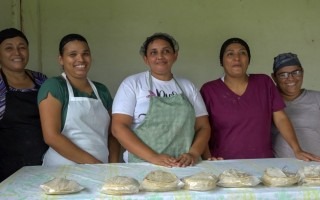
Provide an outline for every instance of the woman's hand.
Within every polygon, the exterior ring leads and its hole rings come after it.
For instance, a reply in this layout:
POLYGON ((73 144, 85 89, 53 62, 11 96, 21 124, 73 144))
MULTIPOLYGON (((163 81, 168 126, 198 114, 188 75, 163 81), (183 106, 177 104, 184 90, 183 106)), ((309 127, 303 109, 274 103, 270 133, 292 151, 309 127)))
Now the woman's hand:
POLYGON ((199 156, 194 155, 190 153, 185 153, 181 155, 177 158, 177 165, 175 166, 179 167, 183 167, 192 166, 196 163, 199 158, 199 156))
POLYGON ((211 157, 206 160, 214 161, 219 160, 225 160, 221 157, 211 157))
POLYGON ((213 161, 218 160, 223 160, 223 158, 221 157, 215 157, 211 156, 211 153, 209 149, 209 146, 207 145, 205 150, 203 154, 202 155, 202 159, 205 160, 213 161))
POLYGON ((167 167, 173 167, 177 166, 177 159, 176 159, 173 157, 166 154, 158 154, 154 156, 150 161, 152 164, 159 165, 167 167))
POLYGON ((307 152, 305 152, 301 150, 296 152, 295 153, 296 158, 304 161, 315 161, 320 162, 320 157, 307 152))

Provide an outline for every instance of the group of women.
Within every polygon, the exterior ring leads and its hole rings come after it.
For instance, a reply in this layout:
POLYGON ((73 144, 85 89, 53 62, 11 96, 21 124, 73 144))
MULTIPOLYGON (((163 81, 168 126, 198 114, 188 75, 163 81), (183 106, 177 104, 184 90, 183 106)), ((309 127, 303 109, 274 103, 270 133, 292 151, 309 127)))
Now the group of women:
POLYGON ((184 167, 193 165, 202 159, 214 160, 219 159, 268 158, 274 157, 272 149, 271 126, 273 122, 292 149, 296 157, 303 160, 313 160, 320 161, 319 157, 302 150, 297 139, 293 128, 284 110, 285 105, 272 80, 267 75, 247 74, 251 56, 249 47, 246 42, 239 38, 231 38, 223 43, 220 53, 220 61, 225 73, 223 77, 204 84, 199 91, 193 83, 172 73, 172 68, 178 57, 179 45, 173 37, 165 33, 156 33, 147 38, 140 49, 140 53, 149 70, 127 77, 121 84, 113 100, 106 86, 98 82, 92 81, 87 77, 91 64, 91 55, 88 43, 84 37, 78 34, 68 34, 61 39, 59 46, 59 62, 63 71, 62 75, 47 79, 46 75, 26 69, 28 58, 28 40, 22 32, 13 28, 0 31, 0 63, 1 67, 0 86, 0 182, 23 166, 42 164, 46 166, 81 163, 98 163, 119 162, 120 144, 125 150, 123 158, 126 162, 146 162, 169 167, 184 167))

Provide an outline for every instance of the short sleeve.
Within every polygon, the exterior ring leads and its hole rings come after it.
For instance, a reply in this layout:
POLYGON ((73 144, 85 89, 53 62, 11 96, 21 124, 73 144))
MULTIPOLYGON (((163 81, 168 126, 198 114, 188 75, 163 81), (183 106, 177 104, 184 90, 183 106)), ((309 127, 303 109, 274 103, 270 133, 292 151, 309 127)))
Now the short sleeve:
POLYGON ((119 87, 115 96, 113 105, 112 110, 113 114, 117 113, 120 114, 125 114, 131 116, 133 116, 135 111, 137 101, 136 99, 136 95, 137 89, 134 89, 134 84, 127 79, 123 81, 119 87))
POLYGON ((37 97, 38 106, 42 100, 46 99, 49 93, 54 97, 60 101, 62 105, 65 105, 66 101, 68 98, 68 92, 65 86, 64 88, 64 85, 66 85, 65 80, 61 79, 63 78, 53 77, 55 78, 50 78, 48 79, 42 84, 38 93, 38 99, 37 97))
POLYGON ((193 106, 195 111, 196 117, 200 117, 203 116, 208 115, 208 113, 202 97, 197 87, 190 81, 186 79, 183 79, 179 78, 178 81, 183 91, 186 95, 193 106))
POLYGON ((285 108, 285 104, 283 98, 281 96, 279 91, 270 77, 268 77, 268 82, 267 82, 269 90, 271 94, 272 95, 270 95, 272 99, 271 98, 272 106, 272 112, 280 111, 281 110, 285 108))

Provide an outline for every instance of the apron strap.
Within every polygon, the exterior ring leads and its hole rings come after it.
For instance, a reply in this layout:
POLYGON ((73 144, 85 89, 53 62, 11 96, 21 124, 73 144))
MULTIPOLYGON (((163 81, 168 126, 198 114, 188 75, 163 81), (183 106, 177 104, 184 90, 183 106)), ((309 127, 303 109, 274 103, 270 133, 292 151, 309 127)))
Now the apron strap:
MULTIPOLYGON (((74 97, 74 93, 71 85, 64 71, 61 75, 66 81, 67 82, 67 86, 69 94, 69 96, 73 98, 74 97)), ((100 100, 100 97, 96 87, 95 86, 92 81, 88 78, 87 79, 94 93, 98 100, 100 100)))
MULTIPOLYGON (((9 87, 10 88, 5 74, 4 73, 0 67, 0 72, 6 87, 7 91, 9 91, 9 87)), ((40 87, 41 86, 36 83, 34 78, 28 73, 26 72, 28 71, 24 70, 26 74, 31 80, 34 84, 35 85, 34 88, 39 89, 40 87)))

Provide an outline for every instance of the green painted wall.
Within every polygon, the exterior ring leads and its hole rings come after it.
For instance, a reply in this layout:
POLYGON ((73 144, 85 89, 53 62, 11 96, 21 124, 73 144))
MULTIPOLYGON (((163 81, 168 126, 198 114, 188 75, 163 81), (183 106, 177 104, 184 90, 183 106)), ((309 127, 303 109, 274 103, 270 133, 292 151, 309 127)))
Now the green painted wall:
POLYGON ((1 0, 0 3, 0 30, 4 30, 2 29, 13 27, 21 29, 20 28, 20 1, 18 0, 1 0))
POLYGON ((246 40, 251 48, 252 60, 248 72, 270 74, 274 57, 279 53, 291 51, 297 53, 305 69, 305 78, 304 87, 312 89, 319 89, 320 81, 318 77, 319 68, 318 59, 320 55, 320 0, 160 0, 91 0, 28 0, 22 2, 22 23, 27 35, 32 42, 30 68, 41 70, 49 76, 59 75, 61 71, 57 61, 58 51, 58 44, 62 36, 73 32, 83 34, 88 40, 91 48, 94 61, 90 75, 92 79, 105 83, 113 95, 124 77, 147 69, 138 53, 139 48, 146 37, 155 32, 167 32, 173 35, 179 43, 181 48, 178 60, 174 67, 174 71, 177 75, 187 77, 199 87, 205 82, 219 77, 222 72, 219 62, 218 56, 221 44, 230 37, 240 37, 246 40))
POLYGON ((12 19, 11 12, 11 1, 9 0, 2 0, 0 4, 0 11, 1 15, 0 26, 1 30, 5 28, 10 27, 12 26, 11 19, 12 19))

